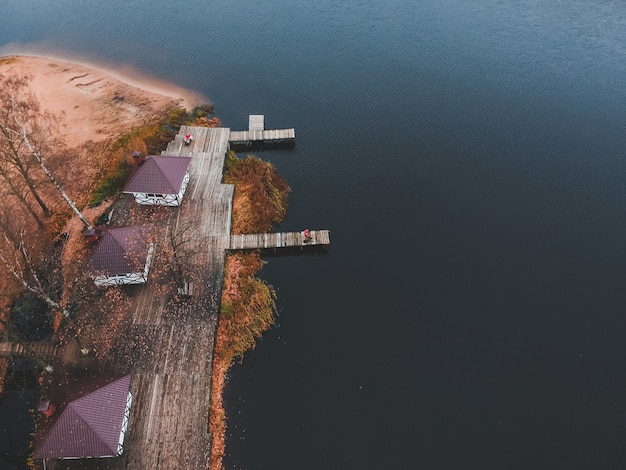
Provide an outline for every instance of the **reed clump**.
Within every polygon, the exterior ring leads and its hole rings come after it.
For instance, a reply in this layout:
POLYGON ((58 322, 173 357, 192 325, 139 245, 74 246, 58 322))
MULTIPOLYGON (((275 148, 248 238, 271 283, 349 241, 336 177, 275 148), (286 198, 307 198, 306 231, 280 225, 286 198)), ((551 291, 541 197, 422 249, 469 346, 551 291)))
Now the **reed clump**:
POLYGON ((231 151, 226 162, 226 170, 224 176, 224 183, 235 184, 236 188, 233 203, 232 233, 260 233, 267 232, 274 225, 278 224, 284 219, 287 209, 287 198, 290 188, 271 163, 265 162, 253 155, 243 159, 238 158, 231 151))
MULTIPOLYGON (((225 446, 226 417, 223 405, 223 391, 227 371, 234 361, 243 359, 245 352, 254 348, 258 338, 275 323, 276 311, 276 294, 273 288, 255 276, 264 263, 258 252, 229 254, 226 261, 220 320, 216 336, 211 393, 211 407, 209 428, 212 438, 210 469, 221 469, 225 446)), ((224 179, 226 183, 235 184, 235 194, 233 204, 233 233, 259 233, 268 231, 272 225, 281 222, 286 213, 288 195, 290 188, 271 164, 252 156, 240 160, 232 152, 228 157, 224 179)))

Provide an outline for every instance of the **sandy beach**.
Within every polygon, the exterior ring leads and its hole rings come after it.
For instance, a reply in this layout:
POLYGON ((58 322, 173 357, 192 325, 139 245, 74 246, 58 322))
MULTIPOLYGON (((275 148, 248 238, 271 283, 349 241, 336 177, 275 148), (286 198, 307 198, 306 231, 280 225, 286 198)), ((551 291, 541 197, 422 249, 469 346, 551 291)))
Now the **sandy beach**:
POLYGON ((125 77, 119 73, 114 73, 101 69, 51 58, 31 56, 0 56, 0 75, 10 75, 25 76, 29 78, 31 90, 38 98, 43 108, 60 117, 63 123, 62 132, 68 146, 79 145, 89 141, 97 142, 120 135, 133 126, 149 120, 156 116, 162 116, 164 111, 174 106, 184 107, 190 109, 203 102, 203 98, 196 94, 150 78, 125 77))

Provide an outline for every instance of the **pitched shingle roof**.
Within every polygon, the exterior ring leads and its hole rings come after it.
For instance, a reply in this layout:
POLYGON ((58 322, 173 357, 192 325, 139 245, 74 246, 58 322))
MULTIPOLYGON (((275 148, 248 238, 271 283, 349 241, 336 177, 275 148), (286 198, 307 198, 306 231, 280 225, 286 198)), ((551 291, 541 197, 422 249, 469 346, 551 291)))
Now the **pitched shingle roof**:
POLYGON ((159 156, 147 156, 144 162, 130 178, 125 187, 123 192, 132 193, 177 194, 180 190, 191 159, 187 157, 159 156))
POLYGON ((148 253, 147 228, 143 228, 132 226, 128 227, 107 230, 100 233, 99 238, 92 255, 88 267, 91 272, 102 275, 117 275, 142 271, 146 263, 148 253))
POLYGON ((36 443, 34 458, 65 458, 100 457, 117 455, 120 435, 124 418, 131 376, 127 375, 77 399, 69 402, 46 434, 36 443))

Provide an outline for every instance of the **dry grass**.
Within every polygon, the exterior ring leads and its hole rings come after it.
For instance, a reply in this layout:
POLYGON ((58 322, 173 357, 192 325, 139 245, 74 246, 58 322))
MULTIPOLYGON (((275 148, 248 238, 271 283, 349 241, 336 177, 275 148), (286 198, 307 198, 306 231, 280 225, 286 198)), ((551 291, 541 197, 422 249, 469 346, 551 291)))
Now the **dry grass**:
MULTIPOLYGON (((222 306, 215 344, 211 393, 211 405, 209 429, 213 438, 210 457, 210 469, 222 470, 222 460, 225 450, 226 416, 223 404, 223 391, 227 372, 234 361, 242 358, 246 351, 254 348, 258 338, 274 324, 276 312, 276 294, 272 287, 254 276, 262 268, 263 262, 258 253, 240 253, 227 255, 222 298, 222 306)), ((230 155, 224 181, 236 185, 233 207, 233 233, 255 233, 267 231, 282 220, 286 212, 289 187, 271 164, 252 157, 241 160, 230 155)))
POLYGON ((285 218, 287 207, 287 197, 290 189, 283 178, 278 174, 272 164, 251 156, 244 159, 240 159, 231 154, 227 162, 227 170, 224 176, 224 182, 237 185, 233 203, 233 215, 232 226, 233 233, 261 233, 269 231, 272 225, 280 223, 285 218))
POLYGON ((212 436, 210 469, 221 469, 225 446, 226 417, 222 399, 226 373, 233 362, 238 359, 242 359, 245 352, 255 347, 256 341, 267 330, 274 325, 276 296, 274 290, 254 275, 262 267, 263 263, 258 253, 228 255, 226 265, 221 316, 216 336, 214 355, 213 377, 211 391, 211 405, 209 429, 212 436))

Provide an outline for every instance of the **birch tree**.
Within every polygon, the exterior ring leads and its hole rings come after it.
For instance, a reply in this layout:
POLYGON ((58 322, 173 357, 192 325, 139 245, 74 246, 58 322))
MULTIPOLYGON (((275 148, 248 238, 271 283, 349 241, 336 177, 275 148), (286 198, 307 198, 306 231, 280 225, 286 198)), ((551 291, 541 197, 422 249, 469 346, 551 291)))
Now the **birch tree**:
POLYGON ((53 213, 45 202, 41 189, 43 181, 47 180, 52 183, 61 196, 88 229, 92 228, 91 224, 86 220, 72 200, 44 162, 44 157, 64 147, 58 133, 58 119, 50 113, 41 109, 40 103, 28 87, 28 80, 23 77, 0 77, 0 177, 6 184, 8 189, 28 211, 41 227, 41 220, 36 213, 28 196, 32 197, 45 218, 53 213))
POLYGON ((66 316, 70 314, 55 299, 48 286, 41 278, 34 267, 33 254, 36 250, 33 243, 27 242, 31 237, 26 235, 27 224, 19 214, 5 206, 0 209, 0 261, 21 287, 27 290, 42 300, 53 310, 61 312, 66 316))

